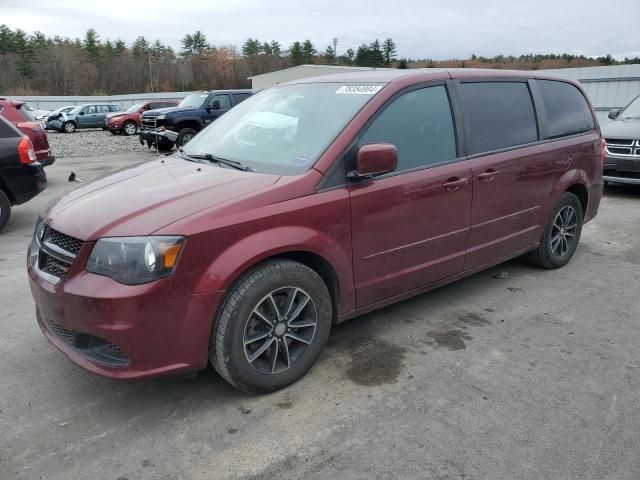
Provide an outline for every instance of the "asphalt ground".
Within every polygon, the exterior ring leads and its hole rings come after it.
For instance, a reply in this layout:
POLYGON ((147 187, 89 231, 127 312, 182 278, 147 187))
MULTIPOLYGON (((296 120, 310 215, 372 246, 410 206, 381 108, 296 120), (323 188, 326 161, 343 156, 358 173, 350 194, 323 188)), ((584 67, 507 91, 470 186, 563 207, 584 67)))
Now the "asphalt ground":
POLYGON ((640 470, 640 187, 608 186, 597 219, 584 227, 581 244, 572 262, 562 269, 547 272, 518 259, 445 287, 334 327, 328 345, 316 366, 297 384, 269 396, 248 396, 233 389, 210 369, 189 380, 112 381, 90 374, 74 365, 45 339, 37 326, 25 268, 26 250, 38 212, 54 197, 76 186, 66 180, 72 169, 82 181, 153 156, 141 151, 113 156, 62 158, 48 169, 49 189, 29 203, 15 208, 9 224, 0 235, 0 479, 81 479, 330 479, 639 479, 640 470))

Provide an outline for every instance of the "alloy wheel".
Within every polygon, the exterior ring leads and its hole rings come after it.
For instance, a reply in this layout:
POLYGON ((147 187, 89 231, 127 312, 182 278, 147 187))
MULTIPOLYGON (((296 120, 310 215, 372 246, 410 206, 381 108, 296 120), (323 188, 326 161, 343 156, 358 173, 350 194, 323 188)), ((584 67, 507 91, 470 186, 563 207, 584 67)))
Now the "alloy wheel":
POLYGON ((127 123, 125 126, 125 133, 128 135, 133 135, 136 133, 137 129, 136 125, 133 123, 127 123))
POLYGON ((577 214, 575 210, 572 206, 565 206, 556 214, 551 231, 551 249, 554 255, 558 257, 562 257, 572 250, 575 242, 577 230, 577 214))
POLYGON ((274 290, 260 300, 250 314, 245 326, 243 336, 243 345, 245 356, 249 364, 257 371, 264 374, 276 374, 287 370, 301 358, 313 340, 317 325, 317 313, 315 305, 310 295, 302 289, 297 287, 285 287, 274 290))

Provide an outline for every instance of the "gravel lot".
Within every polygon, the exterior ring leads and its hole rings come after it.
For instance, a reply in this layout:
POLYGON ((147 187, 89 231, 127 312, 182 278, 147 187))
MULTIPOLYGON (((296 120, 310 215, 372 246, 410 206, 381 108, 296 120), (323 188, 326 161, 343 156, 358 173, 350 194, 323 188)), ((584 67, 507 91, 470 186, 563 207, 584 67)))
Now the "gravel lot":
MULTIPOLYGON (((251 397, 236 391, 209 369, 191 380, 113 381, 92 375, 73 365, 44 338, 36 323, 25 268, 25 254, 37 214, 52 199, 77 185, 66 180, 71 168, 84 180, 154 157, 138 147, 139 153, 67 159, 48 168, 49 188, 31 202, 16 208, 0 242, 0 479, 95 480, 279 479, 456 480, 637 480, 640 476, 640 339, 638 290, 640 271, 640 188, 614 186, 607 187, 598 217, 586 226, 575 257, 565 268, 546 272, 518 259, 415 298, 350 321, 333 329, 329 343, 316 366, 300 381, 285 390, 269 395, 251 397)), ((82 132, 60 138, 103 138, 94 146, 123 141, 135 145, 135 141, 97 132, 82 132)))
POLYGON ((129 136, 123 135, 114 135, 107 131, 100 129, 88 129, 86 130, 79 130, 71 134, 62 133, 54 131, 48 131, 49 142, 54 155, 58 158, 75 157, 84 157, 108 155, 122 153, 147 151, 147 147, 140 144, 138 139, 138 135, 129 136))

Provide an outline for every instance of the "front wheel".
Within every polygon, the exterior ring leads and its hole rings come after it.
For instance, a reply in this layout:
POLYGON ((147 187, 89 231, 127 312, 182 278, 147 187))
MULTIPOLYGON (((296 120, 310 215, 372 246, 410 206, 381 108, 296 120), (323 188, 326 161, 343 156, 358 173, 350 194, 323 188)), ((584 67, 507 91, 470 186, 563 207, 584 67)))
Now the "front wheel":
POLYGON ((75 123, 71 121, 68 121, 64 123, 62 129, 65 133, 74 133, 76 129, 76 125, 75 123))
POLYGON ((328 338, 332 317, 332 303, 327 287, 322 279, 315 271, 304 265, 287 259, 276 259, 267 262, 249 272, 232 287, 220 311, 212 332, 209 355, 212 364, 219 374, 238 389, 250 393, 266 393, 280 389, 296 381, 304 375, 317 359, 328 338))
POLYGON ((5 227, 9 220, 11 213, 11 204, 8 198, 2 190, 0 190, 0 231, 5 227))
POLYGON ((537 249, 530 253, 530 259, 539 266, 549 269, 559 268, 567 264, 577 248, 581 234, 583 219, 583 211, 581 203, 577 196, 569 192, 564 192, 553 209, 543 232, 540 244, 537 249))
POLYGON ((195 129, 188 128, 181 129, 175 142, 178 147, 183 146, 189 142, 198 133, 195 129))
POLYGON ((137 131, 137 126, 134 122, 130 121, 126 121, 122 128, 122 132, 129 136, 135 135, 137 131))

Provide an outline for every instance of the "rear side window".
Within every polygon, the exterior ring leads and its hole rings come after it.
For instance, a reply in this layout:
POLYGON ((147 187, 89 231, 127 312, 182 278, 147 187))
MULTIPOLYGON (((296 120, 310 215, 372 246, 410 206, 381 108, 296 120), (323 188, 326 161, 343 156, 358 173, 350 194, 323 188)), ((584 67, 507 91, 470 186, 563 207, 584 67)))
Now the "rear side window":
POLYGON ((17 107, 18 112, 24 117, 25 121, 35 121, 35 119, 29 109, 24 107, 24 105, 20 105, 22 106, 17 107))
POLYGON ((547 138, 555 138, 593 130, 595 126, 591 111, 583 95, 575 86, 561 81, 537 80, 537 84, 541 95, 546 114, 548 129, 547 138))
POLYGON ((537 124, 531 96, 527 82, 479 82, 477 83, 462 83, 460 87, 464 107, 463 112, 467 129, 467 145, 469 155, 512 147, 538 141, 537 124))
POLYGON ((393 101, 373 122, 362 136, 358 146, 374 143, 390 143, 396 146, 398 153, 398 171, 434 164, 442 163, 456 158, 456 146, 453 121, 448 95, 444 86, 434 86, 411 91, 402 95, 393 101))
POLYGON ((250 94, 246 93, 234 93, 233 96, 235 104, 238 104, 250 97, 250 94))

